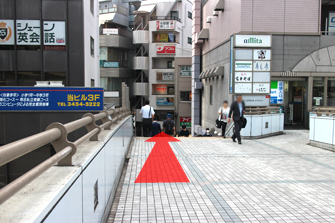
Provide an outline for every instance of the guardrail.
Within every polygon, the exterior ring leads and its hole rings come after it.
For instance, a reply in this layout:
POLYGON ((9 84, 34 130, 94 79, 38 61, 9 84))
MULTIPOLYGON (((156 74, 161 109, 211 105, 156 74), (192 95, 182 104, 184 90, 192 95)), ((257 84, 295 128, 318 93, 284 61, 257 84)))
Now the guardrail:
POLYGON ((91 141, 97 141, 99 133, 103 130, 110 130, 113 123, 124 118, 126 116, 132 114, 126 108, 118 108, 116 109, 106 110, 94 115, 90 113, 84 114, 82 118, 66 124, 56 123, 50 124, 45 131, 25 138, 0 147, 0 166, 1 166, 10 162, 49 143, 54 147, 56 154, 51 157, 29 171, 0 190, 0 205, 48 169, 56 164, 60 166, 72 166, 72 157, 76 152, 79 145, 83 142, 88 139, 91 141), (73 142, 68 141, 67 138, 68 134, 85 126, 88 132, 88 133, 73 142), (103 124, 99 125, 95 124, 97 120, 101 120, 103 124))
POLYGON ((335 107, 313 107, 312 109, 312 113, 316 113, 317 116, 335 116, 335 107))
POLYGON ((255 115, 270 114, 281 113, 280 107, 278 106, 272 106, 270 107, 246 107, 246 111, 245 115, 255 115))

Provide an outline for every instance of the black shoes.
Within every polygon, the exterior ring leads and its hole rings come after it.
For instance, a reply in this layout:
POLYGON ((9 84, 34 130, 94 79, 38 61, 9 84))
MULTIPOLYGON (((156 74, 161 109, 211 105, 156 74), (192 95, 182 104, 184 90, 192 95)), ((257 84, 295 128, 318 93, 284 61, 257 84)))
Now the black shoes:
POLYGON ((239 142, 237 143, 241 145, 242 144, 240 140, 239 142))
POLYGON ((233 137, 231 137, 234 143, 235 141, 236 143, 236 139, 233 138, 233 137))

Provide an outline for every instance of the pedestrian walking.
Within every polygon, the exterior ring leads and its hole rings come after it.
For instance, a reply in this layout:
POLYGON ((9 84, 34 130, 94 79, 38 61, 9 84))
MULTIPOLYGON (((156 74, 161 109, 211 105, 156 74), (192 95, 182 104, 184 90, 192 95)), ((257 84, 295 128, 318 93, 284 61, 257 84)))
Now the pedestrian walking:
POLYGON ((175 123, 173 119, 172 121, 172 116, 169 112, 166 117, 167 118, 163 123, 163 132, 169 135, 174 136, 176 134, 175 129, 175 123))
POLYGON ((225 132, 228 120, 228 116, 230 111, 230 108, 228 106, 228 101, 224 100, 226 101, 223 101, 223 106, 221 107, 220 108, 218 112, 222 128, 222 134, 223 138, 227 138, 225 136, 225 132))
POLYGON ((154 116, 153 120, 152 129, 152 136, 154 136, 160 133, 161 133, 161 125, 157 122, 158 120, 157 116, 154 116))
POLYGON ((152 121, 155 114, 154 110, 150 105, 150 101, 148 100, 145 101, 145 106, 142 107, 140 113, 142 115, 143 121, 142 119, 143 135, 144 137, 148 137, 151 136, 152 132, 152 121))
POLYGON ((179 137, 189 137, 189 132, 186 128, 186 125, 182 125, 182 130, 180 130, 179 135, 179 137))
POLYGON ((241 138, 240 133, 242 126, 242 119, 244 119, 243 115, 245 112, 245 104, 243 100, 242 95, 237 95, 236 100, 231 105, 230 110, 228 116, 228 123, 230 122, 231 116, 232 114, 235 127, 234 133, 232 137, 234 143, 235 141, 236 143, 236 139, 238 140, 238 144, 242 144, 241 142, 241 138))

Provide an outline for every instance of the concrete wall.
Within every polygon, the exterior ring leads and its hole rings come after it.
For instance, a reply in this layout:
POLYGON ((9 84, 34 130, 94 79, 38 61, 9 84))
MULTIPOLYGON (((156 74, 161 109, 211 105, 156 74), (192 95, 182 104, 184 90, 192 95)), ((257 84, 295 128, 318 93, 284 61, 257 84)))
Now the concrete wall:
POLYGON ((60 222, 82 223, 85 222, 105 222, 106 218, 109 214, 111 206, 120 177, 127 152, 133 135, 132 126, 132 118, 129 116, 117 124, 113 125, 112 130, 102 132, 99 136, 100 141, 86 141, 78 147, 78 150, 73 159, 74 166, 64 167, 54 166, 48 170, 19 192, 0 206, 1 221, 6 222, 60 222), (94 186, 97 182, 98 188, 98 203, 96 207, 94 205, 94 186))

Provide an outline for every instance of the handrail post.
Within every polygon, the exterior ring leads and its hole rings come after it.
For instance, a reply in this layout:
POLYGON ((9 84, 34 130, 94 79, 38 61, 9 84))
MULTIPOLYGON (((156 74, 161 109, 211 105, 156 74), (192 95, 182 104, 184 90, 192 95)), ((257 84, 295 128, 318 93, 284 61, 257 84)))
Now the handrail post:
POLYGON ((49 125, 46 130, 53 129, 51 128, 56 128, 60 130, 61 132, 61 136, 56 140, 52 142, 51 143, 51 144, 54 148, 56 152, 57 153, 64 149, 65 147, 70 146, 72 149, 71 153, 61 160, 58 163, 59 166, 71 166, 72 164, 72 156, 76 153, 77 149, 77 148, 73 143, 68 141, 67 137, 68 133, 66 129, 63 124, 59 123, 53 123, 49 125))
POLYGON ((110 124, 105 127, 104 130, 111 130, 111 127, 113 123, 112 120, 109 119, 109 113, 106 111, 102 111, 99 113, 105 113, 105 117, 102 119, 101 119, 103 123, 111 122, 110 123, 110 124))
POLYGON ((98 128, 99 131, 91 137, 88 139, 91 141, 98 141, 98 135, 100 134, 101 130, 101 128, 97 125, 95 124, 96 120, 93 114, 89 113, 87 113, 82 116, 84 117, 90 117, 92 118, 92 122, 85 126, 88 132, 92 131, 94 129, 98 128))

